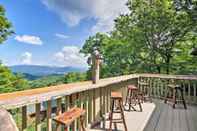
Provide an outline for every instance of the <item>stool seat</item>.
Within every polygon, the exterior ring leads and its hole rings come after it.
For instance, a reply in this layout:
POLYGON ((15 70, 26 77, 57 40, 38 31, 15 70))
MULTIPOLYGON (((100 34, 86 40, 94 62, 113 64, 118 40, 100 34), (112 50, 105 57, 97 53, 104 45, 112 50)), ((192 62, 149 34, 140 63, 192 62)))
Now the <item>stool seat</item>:
POLYGON ((132 85, 128 85, 128 90, 138 90, 138 88, 136 86, 132 85))
POLYGON ((111 92, 111 98, 118 99, 122 99, 122 94, 118 92, 111 92))
POLYGON ((63 124, 67 126, 69 126, 73 121, 82 116, 85 114, 85 110, 84 110, 80 108, 74 107, 73 109, 72 107, 69 111, 65 112, 64 113, 59 115, 54 118, 55 121, 59 123, 63 124))

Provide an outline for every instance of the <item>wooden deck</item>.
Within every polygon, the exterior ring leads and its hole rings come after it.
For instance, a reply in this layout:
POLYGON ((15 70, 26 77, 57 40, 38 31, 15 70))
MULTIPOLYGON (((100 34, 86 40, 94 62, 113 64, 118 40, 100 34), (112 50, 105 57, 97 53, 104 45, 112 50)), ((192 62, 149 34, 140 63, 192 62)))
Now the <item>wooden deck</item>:
MULTIPOLYGON (((128 131, 197 131, 197 123, 196 125, 197 117, 197 106, 191 105, 187 105, 188 109, 186 111, 183 106, 184 105, 178 104, 176 108, 177 109, 173 109, 171 103, 165 104, 163 100, 154 100, 153 103, 146 103, 142 104, 144 109, 143 112, 139 112, 131 111, 132 112, 125 111, 126 122, 128 129, 128 131)), ((105 128, 102 128, 92 129, 89 131, 102 131, 107 130, 109 125, 108 121, 106 121, 105 124, 105 128)), ((116 125, 115 130, 113 127, 113 131, 124 131, 122 124, 116 125)))
MULTIPOLYGON (((143 131, 151 116, 154 111, 155 107, 156 108, 154 103, 144 103, 142 104, 143 110, 143 112, 138 111, 140 110, 138 106, 134 106, 137 111, 124 111, 125 118, 128 131, 143 131)), ((99 125, 93 129, 88 129, 88 131, 104 131, 109 130, 109 120, 105 120, 107 121, 102 121, 100 125, 99 125)), ((113 131, 124 131, 124 128, 123 123, 113 123, 112 126, 113 131)), ((118 119, 120 118, 120 114, 118 113, 119 114, 114 114, 114 119, 118 119)), ((106 118, 108 118, 108 114, 107 113, 106 118)), ((128 109, 128 107, 125 108, 128 109)))
POLYGON ((183 107, 183 105, 177 105, 177 108, 175 109, 172 108, 172 105, 168 104, 163 104, 165 103, 161 100, 154 100, 154 102, 156 105, 156 106, 155 110, 145 128, 144 131, 197 131, 197 106, 192 105, 188 105, 188 109, 186 111, 183 107))

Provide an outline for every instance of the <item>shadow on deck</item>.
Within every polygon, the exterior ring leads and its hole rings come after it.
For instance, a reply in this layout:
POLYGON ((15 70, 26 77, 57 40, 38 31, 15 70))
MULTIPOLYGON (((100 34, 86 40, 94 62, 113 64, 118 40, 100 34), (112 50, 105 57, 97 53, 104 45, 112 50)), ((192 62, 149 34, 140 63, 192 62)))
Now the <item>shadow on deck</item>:
POLYGON ((146 126, 144 130, 145 131, 197 131, 197 106, 191 105, 187 105, 187 110, 185 110, 181 104, 176 105, 176 107, 177 108, 173 109, 171 104, 163 104, 165 103, 161 100, 154 100, 154 102, 156 105, 155 111, 154 112, 146 126))
MULTIPOLYGON (((128 131, 197 131, 197 123, 196 125, 197 117, 197 106, 191 105, 187 105, 188 109, 186 111, 181 104, 176 105, 176 109, 173 109, 171 103, 165 104, 163 100, 154 100, 153 103, 143 103, 143 112, 129 111, 131 112, 125 111, 125 117, 128 129, 128 131)), ((100 126, 94 129, 89 130, 91 131, 100 131, 109 129, 109 121, 104 121, 106 122, 102 122, 100 126)), ((117 124, 113 124, 113 131, 124 131, 124 129, 122 123, 115 123, 117 124)))
MULTIPOLYGON (((125 118, 128 130, 129 131, 143 131, 143 130, 146 125, 146 124, 154 111, 155 107, 156 107, 154 103, 144 103, 142 104, 143 110, 143 112, 138 111, 140 110, 138 106, 134 106, 137 111, 124 111, 125 118)), ((88 131, 101 131, 108 130, 109 128, 109 120, 108 120, 101 122, 101 124, 97 127, 93 128, 95 129, 91 129, 88 131)), ((112 126, 113 131, 124 131, 124 127, 122 123, 120 123, 116 122, 118 123, 113 123, 112 126)), ((114 119, 116 119, 120 118, 120 114, 114 114, 114 119)), ((106 118, 108 118, 108 115, 106 115, 106 118)), ((127 106, 126 109, 128 109, 127 106)))

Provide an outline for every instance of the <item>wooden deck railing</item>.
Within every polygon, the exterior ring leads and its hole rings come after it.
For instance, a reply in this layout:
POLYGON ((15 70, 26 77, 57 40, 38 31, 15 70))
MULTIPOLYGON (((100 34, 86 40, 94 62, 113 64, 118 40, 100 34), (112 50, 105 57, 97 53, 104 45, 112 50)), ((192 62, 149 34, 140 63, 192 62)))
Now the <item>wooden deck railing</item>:
POLYGON ((197 104, 197 76, 193 76, 175 75, 159 75, 147 74, 143 74, 145 75, 140 75, 138 81, 138 86, 140 89, 141 90, 145 90, 145 87, 141 86, 140 85, 140 81, 149 83, 148 86, 149 91, 151 96, 156 98, 160 98, 162 99, 166 96, 168 89, 167 85, 172 82, 179 85, 183 88, 184 96, 187 103, 193 104, 197 104))
MULTIPOLYGON (((197 103, 197 76, 180 76, 148 74, 134 74, 132 75, 122 76, 118 77, 110 78, 100 80, 97 84, 93 84, 90 81, 86 82, 75 83, 42 88, 29 90, 17 92, 12 93, 0 94, 0 107, 6 108, 8 110, 14 115, 19 129, 22 130, 33 130, 40 131, 43 129, 50 131, 56 125, 52 119, 55 115, 59 114, 67 110, 72 107, 77 106, 82 108, 86 110, 86 114, 85 117, 87 126, 101 120, 103 115, 109 112, 110 106, 110 95, 111 91, 118 91, 122 92, 124 99, 127 91, 127 85, 132 84, 138 85, 141 90, 145 89, 139 85, 139 82, 144 81, 149 83, 148 89, 153 97, 162 98, 165 96, 167 88, 166 86, 170 79, 180 83, 184 90, 184 94, 188 103, 197 103)), ((76 120, 70 128, 76 131, 79 127, 78 120, 76 120)))

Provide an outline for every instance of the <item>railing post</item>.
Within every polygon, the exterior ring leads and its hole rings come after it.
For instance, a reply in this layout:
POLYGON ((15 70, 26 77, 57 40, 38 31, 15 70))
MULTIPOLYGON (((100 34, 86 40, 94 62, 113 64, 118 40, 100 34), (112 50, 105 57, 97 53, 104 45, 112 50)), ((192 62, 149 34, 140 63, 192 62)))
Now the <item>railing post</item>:
MULTIPOLYGON (((57 100, 57 106, 56 115, 60 115, 62 113, 62 109, 61 104, 62 100, 63 99, 59 98, 57 100)), ((61 130, 61 125, 59 124, 57 124, 56 130, 59 131, 61 130)))
POLYGON ((35 130, 37 131, 41 131, 41 123, 40 114, 41 104, 40 103, 36 103, 36 120, 35 127, 36 125, 35 129, 36 128, 35 130))
POLYGON ((47 131, 52 131, 52 122, 51 115, 52 111, 51 100, 47 101, 47 131))
POLYGON ((23 106, 22 109, 22 131, 24 131, 27 127, 27 106, 23 106))

